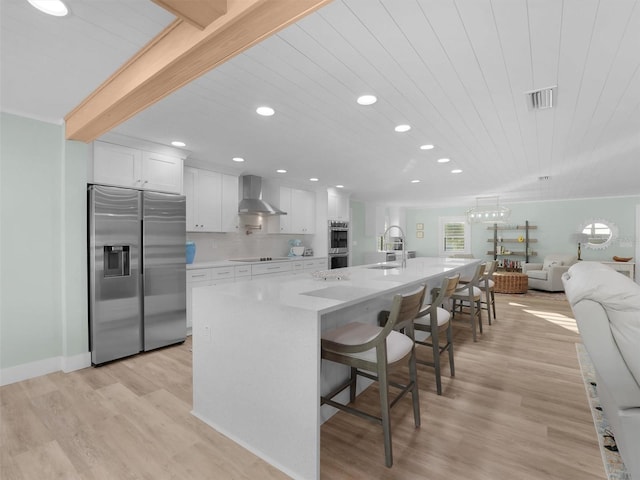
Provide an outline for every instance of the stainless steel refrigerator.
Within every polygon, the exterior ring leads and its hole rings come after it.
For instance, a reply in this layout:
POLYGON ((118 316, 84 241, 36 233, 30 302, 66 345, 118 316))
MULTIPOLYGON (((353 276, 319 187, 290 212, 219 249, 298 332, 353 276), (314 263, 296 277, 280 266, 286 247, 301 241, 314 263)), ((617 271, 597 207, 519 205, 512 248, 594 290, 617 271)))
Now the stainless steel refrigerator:
POLYGON ((186 336, 185 196, 94 185, 88 188, 89 316, 89 329, 92 364, 97 365, 120 358, 184 341, 186 336))

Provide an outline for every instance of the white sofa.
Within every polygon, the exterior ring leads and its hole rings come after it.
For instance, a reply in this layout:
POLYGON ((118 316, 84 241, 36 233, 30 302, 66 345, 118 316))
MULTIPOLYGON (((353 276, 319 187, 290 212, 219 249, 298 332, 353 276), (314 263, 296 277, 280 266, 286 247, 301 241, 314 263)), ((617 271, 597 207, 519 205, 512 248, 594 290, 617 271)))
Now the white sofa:
POLYGON ((570 255, 552 254, 545 257, 543 263, 526 263, 523 265, 522 272, 528 275, 528 284, 529 288, 554 292, 563 291, 562 275, 577 261, 577 257, 570 255))
POLYGON ((608 266, 595 262, 577 262, 562 276, 566 294, 575 316, 583 343, 593 363, 596 374, 597 390, 606 418, 612 429, 618 449, 632 480, 640 480, 640 285, 608 266))

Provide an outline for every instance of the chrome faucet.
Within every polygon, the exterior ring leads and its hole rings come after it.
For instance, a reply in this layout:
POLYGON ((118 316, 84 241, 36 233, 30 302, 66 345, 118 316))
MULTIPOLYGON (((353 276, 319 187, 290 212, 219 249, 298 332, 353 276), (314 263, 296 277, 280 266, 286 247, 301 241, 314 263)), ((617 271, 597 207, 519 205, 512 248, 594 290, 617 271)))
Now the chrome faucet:
POLYGON ((389 231, 393 228, 397 228, 400 232, 401 236, 400 237, 402 241, 402 247, 401 254, 402 258, 401 262, 402 268, 406 268, 406 256, 405 251, 406 245, 406 237, 404 232, 402 228, 398 225, 390 225, 385 231, 383 234, 383 242, 385 242, 386 236, 389 231))

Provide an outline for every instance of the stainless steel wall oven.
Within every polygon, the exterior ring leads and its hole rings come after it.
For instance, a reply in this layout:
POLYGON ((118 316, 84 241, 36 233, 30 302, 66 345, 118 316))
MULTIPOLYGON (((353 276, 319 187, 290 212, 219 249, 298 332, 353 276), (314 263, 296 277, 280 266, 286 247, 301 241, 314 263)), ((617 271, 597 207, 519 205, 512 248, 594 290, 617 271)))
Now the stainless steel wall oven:
POLYGON ((328 252, 329 258, 328 265, 330 269, 341 268, 349 266, 349 246, 350 240, 349 223, 344 221, 335 221, 329 221, 328 230, 328 252))

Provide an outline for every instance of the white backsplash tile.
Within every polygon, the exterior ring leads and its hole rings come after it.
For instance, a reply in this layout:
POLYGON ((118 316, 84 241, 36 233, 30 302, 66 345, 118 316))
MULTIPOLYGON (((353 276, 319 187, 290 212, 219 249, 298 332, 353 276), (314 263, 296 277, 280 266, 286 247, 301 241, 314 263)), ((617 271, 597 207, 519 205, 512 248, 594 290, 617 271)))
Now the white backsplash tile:
POLYGON ((194 262, 205 262, 247 257, 262 256, 279 257, 288 255, 290 247, 288 243, 290 239, 300 239, 304 247, 311 247, 315 235, 297 235, 267 234, 259 232, 248 235, 244 233, 199 233, 187 232, 187 241, 192 241, 196 243, 196 254, 194 262))

